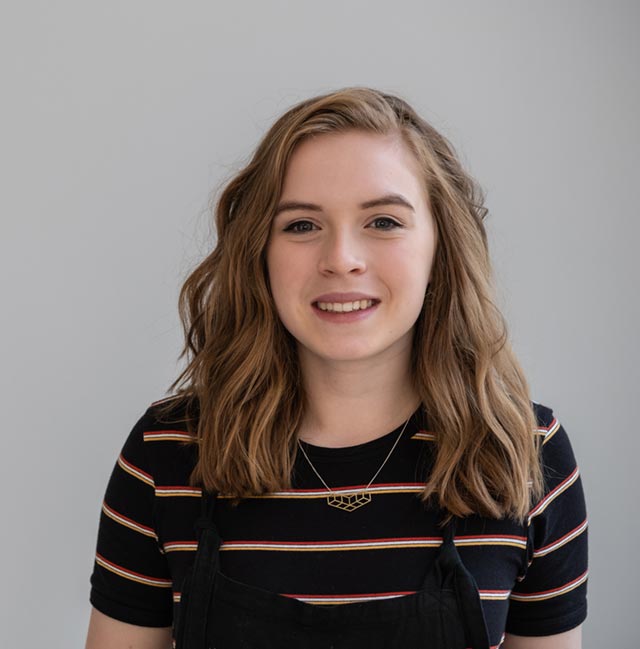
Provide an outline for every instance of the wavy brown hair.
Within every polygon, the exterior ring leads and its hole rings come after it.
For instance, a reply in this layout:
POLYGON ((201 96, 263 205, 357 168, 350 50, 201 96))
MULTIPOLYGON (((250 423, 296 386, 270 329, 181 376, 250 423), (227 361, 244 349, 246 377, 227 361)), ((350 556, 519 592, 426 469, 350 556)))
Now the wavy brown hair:
POLYGON ((297 431, 303 417, 305 397, 295 342, 278 317, 268 280, 266 252, 273 216, 280 197, 288 160, 297 144, 310 136, 356 129, 377 135, 399 134, 422 168, 424 187, 437 229, 437 244, 430 282, 414 334, 411 373, 436 439, 434 462, 422 496, 460 517, 473 513, 496 518, 508 516, 522 520, 542 491, 536 418, 525 377, 509 343, 505 321, 494 302, 491 267, 484 221, 487 213, 481 188, 463 169, 451 144, 400 97, 364 87, 348 87, 302 101, 285 112, 264 135, 249 163, 225 185, 214 208, 218 243, 187 278, 180 292, 179 309, 186 340, 180 358, 187 357, 188 365, 168 390, 176 396, 160 406, 162 412, 175 411, 175 398, 181 399, 199 452, 191 483, 238 499, 289 488, 297 447, 297 431))

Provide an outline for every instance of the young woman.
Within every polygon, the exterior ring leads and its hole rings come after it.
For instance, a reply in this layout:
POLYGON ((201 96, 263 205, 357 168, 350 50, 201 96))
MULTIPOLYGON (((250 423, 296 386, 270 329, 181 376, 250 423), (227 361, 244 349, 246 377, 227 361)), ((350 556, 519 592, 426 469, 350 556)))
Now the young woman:
POLYGON ((166 649, 173 640, 178 649, 390 648, 415 649, 566 649, 580 647, 580 626, 586 616, 587 524, 580 477, 566 433, 549 407, 530 400, 528 384, 509 345, 504 321, 493 301, 482 192, 463 170, 451 145, 400 98, 368 88, 347 88, 299 103, 279 118, 260 143, 250 163, 227 184, 216 207, 216 247, 187 280, 179 296, 189 364, 171 387, 175 395, 150 405, 132 429, 114 469, 103 504, 91 593, 92 613, 86 648, 166 649))

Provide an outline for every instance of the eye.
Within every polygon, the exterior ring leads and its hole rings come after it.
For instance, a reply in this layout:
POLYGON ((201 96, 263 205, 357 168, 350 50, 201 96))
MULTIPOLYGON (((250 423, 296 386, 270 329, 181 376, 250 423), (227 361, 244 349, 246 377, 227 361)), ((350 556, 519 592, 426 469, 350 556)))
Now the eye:
POLYGON ((315 225, 309 221, 301 220, 292 223, 287 226, 284 230, 286 232, 301 233, 305 233, 313 231, 310 227, 306 227, 315 225), (299 226, 305 226, 305 227, 297 227, 299 226))
POLYGON ((389 217, 376 217, 372 223, 373 224, 382 222, 388 225, 385 227, 374 227, 374 229, 385 231, 395 229, 403 226, 397 222, 389 217))
MULTIPOLYGON (((283 231, 298 234, 302 234, 312 232, 316 227, 314 223, 306 220, 300 220, 292 223, 285 227, 283 231)), ((382 223, 382 226, 372 228, 381 231, 390 231, 394 229, 403 227, 400 223, 389 217, 376 217, 372 222, 373 225, 382 223)))

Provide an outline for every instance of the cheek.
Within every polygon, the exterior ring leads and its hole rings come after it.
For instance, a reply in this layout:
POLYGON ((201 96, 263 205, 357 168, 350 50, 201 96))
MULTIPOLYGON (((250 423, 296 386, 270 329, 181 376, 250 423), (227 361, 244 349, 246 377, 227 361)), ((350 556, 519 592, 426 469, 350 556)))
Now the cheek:
POLYGON ((301 276, 301 273, 295 259, 290 255, 281 254, 276 248, 267 255, 267 270, 272 293, 278 312, 282 318, 283 312, 290 308, 289 305, 299 292, 301 276))
POLYGON ((427 236, 426 233, 422 233, 422 237, 417 237, 413 244, 403 251, 402 262, 405 266, 410 265, 413 279, 419 284, 423 279, 425 284, 429 281, 434 259, 435 247, 433 239, 427 236))
POLYGON ((387 254, 383 255, 384 265, 388 275, 393 277, 395 282, 403 284, 407 290, 412 286, 416 286, 416 290, 423 281, 426 286, 431 269, 432 259, 431 248, 427 246, 423 249, 412 245, 401 246, 392 251, 386 251, 387 254))

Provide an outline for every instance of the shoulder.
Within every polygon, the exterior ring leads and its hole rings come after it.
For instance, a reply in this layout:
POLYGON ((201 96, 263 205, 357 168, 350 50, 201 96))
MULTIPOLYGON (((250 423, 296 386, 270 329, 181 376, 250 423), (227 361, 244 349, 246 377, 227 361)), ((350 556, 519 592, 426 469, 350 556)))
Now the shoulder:
POLYGON ((533 408, 537 419, 537 428, 536 433, 540 438, 540 451, 543 471, 547 480, 552 479, 556 472, 565 475, 577 468, 577 463, 568 433, 560 419, 550 406, 532 401, 533 408))
POLYGON ((197 413, 194 409, 193 404, 186 398, 179 396, 173 396, 151 402, 142 412, 130 431, 124 448, 141 452, 148 442, 161 441, 178 441, 189 442, 194 440, 197 423, 197 413))
POLYGON ((195 439, 196 421, 193 406, 186 398, 175 396, 155 401, 149 404, 133 426, 123 447, 119 463, 126 471, 156 488, 156 495, 159 486, 163 484, 177 484, 186 483, 196 460, 196 450, 195 439))
POLYGON ((539 453, 544 483, 544 493, 541 500, 536 503, 530 513, 529 520, 533 520, 539 524, 542 519, 555 515, 564 517, 568 508, 579 515, 583 515, 585 507, 579 466, 567 431, 552 408, 543 404, 532 402, 536 413, 538 427, 535 433, 540 436, 539 453))

